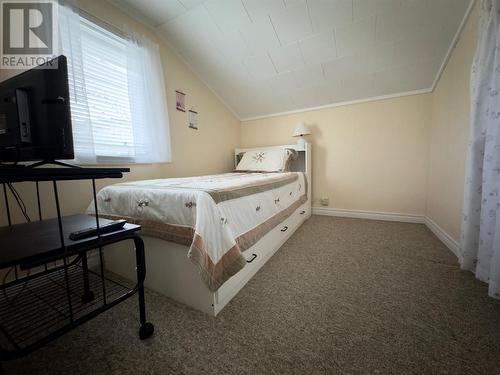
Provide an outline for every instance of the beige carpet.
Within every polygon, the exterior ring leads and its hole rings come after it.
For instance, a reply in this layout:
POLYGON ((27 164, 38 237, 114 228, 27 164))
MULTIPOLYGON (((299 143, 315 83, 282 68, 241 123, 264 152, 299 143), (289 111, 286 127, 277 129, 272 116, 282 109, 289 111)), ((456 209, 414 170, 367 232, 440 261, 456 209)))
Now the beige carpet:
POLYGON ((7 373, 102 374, 152 373, 159 374, 391 374, 500 374, 500 302, 487 297, 487 288, 469 273, 460 271, 454 255, 422 225, 370 221, 312 216, 225 309, 217 318, 212 318, 151 292, 146 295, 149 318, 157 327, 153 339, 141 343, 137 336, 138 314, 135 298, 113 309, 33 354, 18 361, 3 364, 7 373))

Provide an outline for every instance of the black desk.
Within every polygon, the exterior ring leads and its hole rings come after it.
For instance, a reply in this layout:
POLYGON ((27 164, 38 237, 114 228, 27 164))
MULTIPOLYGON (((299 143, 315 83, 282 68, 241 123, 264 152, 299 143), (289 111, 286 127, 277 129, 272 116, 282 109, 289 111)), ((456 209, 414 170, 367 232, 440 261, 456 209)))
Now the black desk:
POLYGON ((40 168, 18 167, 2 167, 0 170, 0 183, 14 182, 31 181, 33 182, 38 181, 83 180, 109 178, 122 178, 124 173, 129 172, 130 168, 40 168))
POLYGON ((0 285, 0 361, 18 358, 35 350, 137 293, 139 297, 140 338, 145 339, 153 334, 154 326, 146 321, 144 287, 146 271, 143 241, 137 233, 140 229, 140 225, 126 224, 121 230, 75 241, 69 240, 69 234, 74 231, 101 225, 110 220, 98 219, 98 206, 94 204, 96 217, 82 214, 62 216, 60 210, 57 181, 92 179, 93 198, 96 203, 95 179, 121 178, 128 168, 12 168, 1 167, 0 172, 0 182, 3 186, 8 226, 0 227, 0 269, 7 270, 7 277, 12 270, 16 278, 0 285), (102 247, 122 241, 134 241, 136 257, 137 283, 132 286, 112 278, 104 272, 102 247), (12 184, 18 182, 35 182, 40 220, 21 224, 12 224, 8 197, 12 184), (39 187, 41 181, 52 181, 57 217, 42 220, 39 187), (87 253, 98 249, 100 271, 89 270, 87 253))

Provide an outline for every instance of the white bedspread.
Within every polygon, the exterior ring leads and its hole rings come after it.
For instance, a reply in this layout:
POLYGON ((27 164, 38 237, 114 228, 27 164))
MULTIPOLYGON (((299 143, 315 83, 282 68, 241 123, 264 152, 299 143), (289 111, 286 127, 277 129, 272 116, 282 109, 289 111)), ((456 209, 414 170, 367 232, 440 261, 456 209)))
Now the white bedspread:
MULTIPOLYGON (((142 225, 144 233, 157 236, 169 240, 190 244, 189 257, 197 265, 204 280, 211 290, 216 290, 230 277, 243 268, 246 262, 241 252, 250 247, 269 231, 296 210, 307 198, 305 177, 303 173, 291 172, 287 173, 231 173, 198 177, 148 180, 124 183, 109 186, 102 189, 97 196, 99 215, 105 217, 116 218, 120 217, 142 225)), ((88 209, 88 213, 94 214, 92 202, 88 209)))

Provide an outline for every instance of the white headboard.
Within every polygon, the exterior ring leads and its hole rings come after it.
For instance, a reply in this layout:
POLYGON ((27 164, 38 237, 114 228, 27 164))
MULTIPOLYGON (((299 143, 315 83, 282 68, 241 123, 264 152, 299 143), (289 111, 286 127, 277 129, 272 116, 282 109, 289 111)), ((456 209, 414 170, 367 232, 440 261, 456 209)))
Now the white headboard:
POLYGON ((308 198, 311 202, 312 182, 312 172, 311 143, 306 143, 305 148, 299 148, 297 144, 285 145, 280 145, 263 147, 241 148, 236 148, 234 152, 234 163, 235 169, 243 154, 248 151, 263 150, 289 149, 293 149, 298 152, 298 157, 290 162, 289 166, 291 171, 304 172, 306 176, 308 184, 308 198))

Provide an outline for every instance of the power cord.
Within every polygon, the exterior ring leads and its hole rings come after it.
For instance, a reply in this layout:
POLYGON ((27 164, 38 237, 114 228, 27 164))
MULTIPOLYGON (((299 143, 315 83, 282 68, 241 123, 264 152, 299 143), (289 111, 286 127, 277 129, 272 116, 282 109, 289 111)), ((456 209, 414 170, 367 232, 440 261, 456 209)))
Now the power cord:
MULTIPOLYGON (((21 196, 14 186, 10 183, 6 183, 8 187, 15 199, 23 215, 27 222, 32 222, 27 212, 26 206, 21 196)), ((21 288, 12 299, 8 296, 6 288, 2 288, 4 297, 7 302, 12 305, 15 301, 23 292, 27 286, 28 280, 25 280, 21 288)), ((11 267, 6 273, 3 278, 2 284, 4 285, 8 277, 15 268, 16 267, 11 267)), ((28 270, 25 277, 29 277, 31 270, 28 270)))
POLYGON ((7 183, 7 185, 9 189, 14 197, 24 217, 28 223, 32 221, 31 220, 27 212, 27 209, 25 204, 22 198, 18 192, 15 188, 11 183, 7 183))

